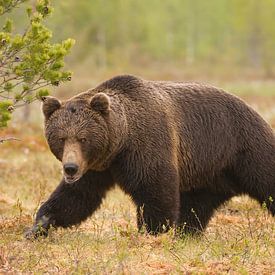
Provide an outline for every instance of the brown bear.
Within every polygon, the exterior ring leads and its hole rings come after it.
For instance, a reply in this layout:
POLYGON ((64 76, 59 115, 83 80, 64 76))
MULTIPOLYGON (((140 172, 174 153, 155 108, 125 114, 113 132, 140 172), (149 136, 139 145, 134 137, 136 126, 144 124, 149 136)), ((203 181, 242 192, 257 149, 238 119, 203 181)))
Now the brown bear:
POLYGON ((131 197, 137 208, 137 224, 139 229, 144 226, 148 232, 154 234, 168 230, 170 226, 175 226, 185 233, 195 233, 203 230, 217 208, 234 196, 247 194, 261 203, 265 202, 270 213, 274 216, 275 208, 271 198, 275 198, 275 136, 271 128, 256 112, 237 97, 212 86, 194 83, 154 81, 149 81, 133 76, 126 75, 115 77, 86 92, 80 94, 64 102, 52 97, 44 98, 43 109, 45 117, 45 134, 51 151, 63 165, 64 177, 57 188, 40 208, 37 214, 34 226, 27 233, 27 237, 34 237, 47 234, 48 227, 66 227, 80 223, 89 217, 100 205, 106 193, 116 184, 131 197))

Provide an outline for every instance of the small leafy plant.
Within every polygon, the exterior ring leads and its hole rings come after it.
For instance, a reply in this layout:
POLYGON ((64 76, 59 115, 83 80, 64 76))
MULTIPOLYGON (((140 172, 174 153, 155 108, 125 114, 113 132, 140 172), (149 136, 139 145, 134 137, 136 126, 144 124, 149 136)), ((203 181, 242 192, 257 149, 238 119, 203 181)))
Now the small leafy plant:
MULTIPOLYGON (((21 106, 28 104, 49 94, 48 86, 57 86, 62 82, 71 81, 71 72, 64 70, 64 58, 69 52, 74 43, 74 40, 68 39, 59 43, 51 43, 52 32, 43 24, 45 19, 52 13, 53 9, 50 4, 49 0, 37 0, 36 4, 34 9, 30 7, 26 9, 28 19, 28 23, 23 34, 18 34, 13 31, 13 22, 9 19, 7 19, 0 33, 0 128, 6 127, 9 120, 11 119, 12 111, 21 106)), ((3 16, 27 0, 0 0, 0 16, 3 16)))

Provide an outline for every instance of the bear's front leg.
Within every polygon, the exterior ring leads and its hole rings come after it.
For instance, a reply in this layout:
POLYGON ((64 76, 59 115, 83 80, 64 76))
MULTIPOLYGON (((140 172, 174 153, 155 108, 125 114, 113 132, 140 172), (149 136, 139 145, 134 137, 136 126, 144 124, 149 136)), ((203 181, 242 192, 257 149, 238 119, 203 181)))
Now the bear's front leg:
POLYGON ((133 198, 137 206, 137 223, 139 231, 145 228, 148 233, 155 235, 159 233, 163 233, 168 231, 173 226, 177 225, 179 217, 180 211, 180 196, 178 180, 176 175, 166 168, 160 172, 158 177, 155 177, 155 181, 151 182, 146 181, 140 186, 137 189, 132 195, 133 198))
POLYGON ((45 203, 43 203, 37 213, 34 225, 31 229, 26 232, 25 237, 28 238, 35 238, 42 235, 47 236, 50 227, 68 227, 82 222, 94 212, 100 205, 106 193, 113 185, 113 181, 108 172, 100 172, 88 171, 85 175, 73 184, 68 184, 63 179, 56 189, 45 203))
POLYGON ((169 229, 177 224, 178 216, 178 210, 175 209, 171 210, 164 209, 167 207, 165 206, 161 206, 160 202, 156 203, 149 203, 151 204, 145 203, 137 206, 137 223, 138 229, 140 232, 144 229, 150 234, 155 235, 167 232, 169 229), (158 205, 156 208, 156 204, 158 205))

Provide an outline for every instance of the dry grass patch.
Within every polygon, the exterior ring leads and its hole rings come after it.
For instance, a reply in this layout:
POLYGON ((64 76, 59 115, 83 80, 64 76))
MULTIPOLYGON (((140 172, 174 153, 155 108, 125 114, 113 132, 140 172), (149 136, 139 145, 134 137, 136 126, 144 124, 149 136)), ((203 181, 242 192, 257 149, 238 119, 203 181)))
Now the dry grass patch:
POLYGON ((32 225, 32 217, 41 201, 45 199, 53 189, 61 175, 59 165, 48 151, 36 152, 30 150, 26 162, 24 152, 18 153, 15 160, 11 154, 6 156, 9 163, 1 172, 1 181, 0 188, 2 196, 0 218, 0 268, 1 272, 48 273, 94 273, 103 274, 118 273, 133 274, 204 273, 208 274, 227 273, 259 273, 272 274, 274 270, 274 220, 259 206, 253 201, 246 197, 236 198, 220 209, 212 220, 207 230, 203 236, 195 239, 188 237, 181 239, 177 238, 172 230, 166 234, 155 237, 138 233, 135 224, 135 209, 130 199, 118 189, 113 190, 107 197, 99 211, 95 215, 80 226, 65 230, 59 229, 50 233, 49 238, 31 242, 24 239, 22 235, 26 227, 32 225))

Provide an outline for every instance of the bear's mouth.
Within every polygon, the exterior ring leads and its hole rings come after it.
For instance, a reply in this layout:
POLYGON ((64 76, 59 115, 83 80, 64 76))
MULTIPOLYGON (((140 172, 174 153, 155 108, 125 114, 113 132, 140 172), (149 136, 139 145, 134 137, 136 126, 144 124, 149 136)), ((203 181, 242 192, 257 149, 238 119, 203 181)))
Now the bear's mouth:
POLYGON ((66 183, 71 184, 77 181, 82 177, 80 176, 72 176, 64 175, 64 179, 66 183))

